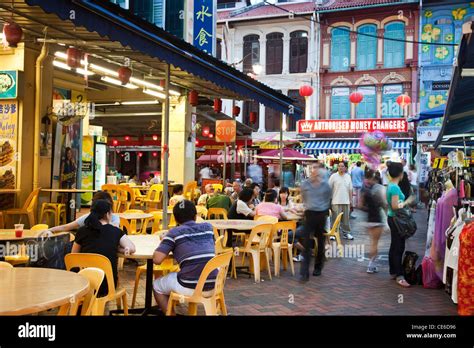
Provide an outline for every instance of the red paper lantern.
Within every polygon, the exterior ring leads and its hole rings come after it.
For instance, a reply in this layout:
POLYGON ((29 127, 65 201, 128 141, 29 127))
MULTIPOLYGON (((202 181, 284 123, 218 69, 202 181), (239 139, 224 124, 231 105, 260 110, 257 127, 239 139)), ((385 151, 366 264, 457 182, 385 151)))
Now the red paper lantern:
POLYGON ((23 32, 21 27, 17 24, 14 22, 8 22, 10 23, 5 23, 3 27, 3 33, 5 37, 5 39, 8 43, 10 48, 11 47, 16 48, 18 43, 21 41, 22 36, 23 32))
POLYGON ((138 154, 138 157, 142 157, 143 155, 142 151, 141 153, 140 151, 138 154))
POLYGON ((130 139, 130 136, 126 136, 123 138, 127 141, 131 140, 130 139))
POLYGON ((257 113, 255 112, 250 112, 249 119, 251 124, 255 124, 257 119, 257 113))
POLYGON ((122 85, 126 85, 129 81, 132 74, 132 72, 130 68, 123 66, 121 66, 118 70, 118 78, 122 83, 122 85))
POLYGON ((159 82, 160 87, 164 88, 166 84, 166 81, 164 80, 160 80, 160 84, 159 82))
POLYGON ((206 137, 210 135, 210 130, 209 126, 206 126, 202 127, 202 134, 205 138, 206 137))
POLYGON ((82 51, 76 48, 72 47, 71 47, 67 49, 67 59, 66 61, 68 66, 72 68, 79 68, 81 65, 81 61, 83 53, 82 51))
POLYGON ((356 104, 356 105, 360 103, 363 99, 363 94, 359 92, 355 92, 351 93, 349 98, 351 103, 356 104))
POLYGON ((117 146, 118 144, 118 140, 114 139, 112 142, 113 146, 117 146))
POLYGON ((158 136, 157 135, 153 135, 152 138, 155 142, 156 141, 158 140, 158 136))
POLYGON ((195 144, 196 146, 200 146, 198 145, 200 144, 198 139, 196 139, 195 144))
POLYGON ((402 107, 404 107, 410 104, 411 102, 411 98, 407 95, 406 94, 398 96, 396 100, 397 104, 398 104, 402 107))
POLYGON ((157 157, 158 155, 158 153, 157 152, 153 152, 152 155, 153 157, 157 157))
POLYGON ((217 113, 221 112, 222 106, 222 100, 218 98, 214 99, 214 111, 217 113))
POLYGON ((210 137, 212 139, 214 136, 214 134, 210 133, 209 135, 209 139, 210 137))
POLYGON ((198 104, 198 92, 194 90, 192 90, 189 94, 189 103, 193 106, 197 106, 198 104))
POLYGON ((234 106, 233 109, 233 116, 237 117, 240 113, 240 107, 238 106, 234 106))
POLYGON ((313 89, 312 87, 308 85, 303 85, 305 86, 300 87, 299 92, 300 96, 305 97, 310 97, 313 93, 313 89))

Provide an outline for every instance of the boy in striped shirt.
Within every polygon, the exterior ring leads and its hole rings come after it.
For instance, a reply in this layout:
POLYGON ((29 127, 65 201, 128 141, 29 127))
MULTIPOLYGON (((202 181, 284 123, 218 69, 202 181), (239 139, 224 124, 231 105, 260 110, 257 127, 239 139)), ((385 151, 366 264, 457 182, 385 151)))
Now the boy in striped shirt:
MULTIPOLYGON (((169 230, 154 253, 153 260, 155 264, 161 264, 171 251, 180 266, 180 271, 171 273, 154 281, 154 292, 155 298, 161 309, 165 313, 167 308, 170 291, 190 297, 193 293, 203 269, 208 261, 215 256, 215 249, 213 229, 209 223, 195 223, 197 212, 194 203, 188 200, 183 200, 174 206, 173 213, 178 226, 169 230)), ((211 273, 206 281, 204 288, 204 296, 211 294, 214 288, 215 279, 217 275, 217 269, 211 273)))

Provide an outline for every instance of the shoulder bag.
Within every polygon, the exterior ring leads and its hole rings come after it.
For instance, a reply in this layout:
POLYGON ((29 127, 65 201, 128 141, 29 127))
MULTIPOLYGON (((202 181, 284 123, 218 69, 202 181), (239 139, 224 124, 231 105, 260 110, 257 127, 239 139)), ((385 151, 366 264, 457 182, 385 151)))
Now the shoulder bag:
POLYGON ((407 239, 414 235, 417 229, 417 225, 409 208, 402 208, 394 211, 393 221, 401 238, 407 239))

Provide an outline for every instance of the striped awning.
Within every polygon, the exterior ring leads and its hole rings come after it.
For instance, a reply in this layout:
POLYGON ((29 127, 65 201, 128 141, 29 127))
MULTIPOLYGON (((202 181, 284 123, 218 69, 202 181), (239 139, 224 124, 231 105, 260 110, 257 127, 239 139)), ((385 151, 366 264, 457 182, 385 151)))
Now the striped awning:
MULTIPOLYGON (((305 154, 319 154, 324 153, 328 154, 333 153, 349 153, 347 154, 359 153, 359 140, 318 140, 314 141, 305 141, 303 147, 297 149, 301 152, 305 154)), ((409 152, 411 145, 411 140, 392 140, 393 146, 393 150, 404 153, 405 152, 409 152)))

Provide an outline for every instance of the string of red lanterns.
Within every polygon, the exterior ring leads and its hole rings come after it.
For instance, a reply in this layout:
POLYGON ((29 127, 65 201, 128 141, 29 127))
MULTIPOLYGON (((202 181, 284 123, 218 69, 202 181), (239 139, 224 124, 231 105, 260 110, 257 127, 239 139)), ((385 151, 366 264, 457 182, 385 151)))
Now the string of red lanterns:
POLYGON ((131 77, 132 73, 131 69, 125 66, 120 66, 117 71, 118 75, 118 79, 121 81, 122 85, 126 85, 129 81, 131 77))

